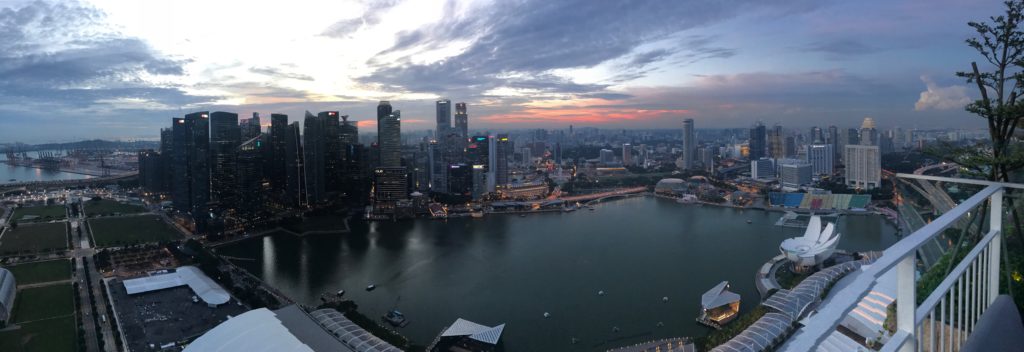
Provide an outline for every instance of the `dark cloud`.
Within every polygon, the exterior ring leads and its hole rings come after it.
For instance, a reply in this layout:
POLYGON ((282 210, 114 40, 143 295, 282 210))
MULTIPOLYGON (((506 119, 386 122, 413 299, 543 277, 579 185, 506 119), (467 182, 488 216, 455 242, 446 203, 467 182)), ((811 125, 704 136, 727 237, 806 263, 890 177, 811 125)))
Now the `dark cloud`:
POLYGON ((840 59, 846 57, 870 54, 881 51, 881 48, 865 44, 858 40, 847 38, 840 39, 824 40, 814 42, 802 47, 803 51, 824 53, 833 59, 840 59))
POLYGON ((382 12, 398 4, 399 0, 376 0, 367 2, 368 10, 362 16, 354 18, 339 21, 329 26, 321 35, 336 38, 343 38, 363 28, 371 27, 380 23, 382 19, 382 12))
POLYGON ((175 105, 187 104, 204 100, 210 97, 191 97, 176 87, 154 85, 143 81, 141 75, 183 75, 185 60, 167 58, 156 52, 140 39, 125 36, 105 26, 105 14, 95 8, 72 1, 56 3, 35 1, 18 8, 6 8, 0 11, 0 77, 0 104, 22 104, 47 103, 52 108, 86 108, 99 102, 128 98, 143 99, 162 104, 175 105))
MULTIPOLYGON (((519 85, 547 85, 545 91, 577 88, 564 82, 531 79, 530 76, 556 69, 592 67, 610 60, 631 55, 642 44, 665 39, 687 30, 733 18, 739 14, 769 9, 777 12, 802 11, 814 6, 814 1, 792 1, 767 7, 760 1, 739 0, 708 2, 651 1, 616 2, 581 0, 560 1, 528 0, 512 2, 501 2, 485 9, 474 9, 471 16, 455 17, 434 26, 399 35, 395 45, 382 54, 440 47, 454 40, 474 39, 472 43, 464 52, 441 62, 421 65, 410 64, 403 60, 395 62, 371 62, 376 68, 375 72, 359 80, 364 83, 376 84, 385 89, 427 92, 449 95, 468 94, 506 85, 510 82, 519 85)), ((679 52, 687 62, 708 58, 727 57, 735 54, 734 50, 714 46, 712 38, 691 38, 678 48, 657 49, 641 53, 631 59, 638 64, 648 64, 679 52)), ((599 84, 591 88, 604 89, 599 84)))

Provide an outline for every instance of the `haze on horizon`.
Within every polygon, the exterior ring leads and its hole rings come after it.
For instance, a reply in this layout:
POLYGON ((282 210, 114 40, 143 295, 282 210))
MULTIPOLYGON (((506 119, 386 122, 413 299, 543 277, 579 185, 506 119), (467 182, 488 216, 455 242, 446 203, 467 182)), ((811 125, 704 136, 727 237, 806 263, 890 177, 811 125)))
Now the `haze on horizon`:
POLYGON ((4 1, 0 6, 0 142, 36 143, 94 138, 155 138, 174 116, 201 110, 238 112, 241 117, 280 111, 297 121, 304 111, 338 110, 356 119, 364 130, 372 129, 377 100, 388 100, 403 113, 403 130, 433 129, 435 99, 442 97, 469 104, 470 129, 564 128, 570 125, 615 128, 679 128, 682 117, 693 118, 697 127, 745 127, 757 120, 797 127, 816 125, 856 126, 868 115, 881 126, 976 128, 984 124, 962 109, 973 96, 965 83, 953 75, 980 58, 962 42, 973 34, 966 23, 1000 12, 1000 1, 941 0, 867 1, 592 1, 588 0, 444 1, 382 0, 335 2, 310 1, 268 2, 174 1, 4 1))

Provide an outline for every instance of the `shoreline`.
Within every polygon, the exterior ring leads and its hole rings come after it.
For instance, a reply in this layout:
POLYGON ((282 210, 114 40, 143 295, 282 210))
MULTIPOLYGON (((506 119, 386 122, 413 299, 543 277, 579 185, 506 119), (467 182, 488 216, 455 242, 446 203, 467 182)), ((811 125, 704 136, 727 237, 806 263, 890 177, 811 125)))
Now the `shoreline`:
MULTIPOLYGON (((104 177, 102 170, 92 170, 78 169, 64 168, 50 169, 39 166, 19 164, 4 160, 2 163, 12 167, 21 167, 42 170, 47 170, 92 177, 104 177)), ((129 174, 134 171, 126 171, 122 172, 111 172, 110 176, 120 176, 129 174)), ((21 180, 10 183, 29 182, 34 182, 36 181, 21 180)))

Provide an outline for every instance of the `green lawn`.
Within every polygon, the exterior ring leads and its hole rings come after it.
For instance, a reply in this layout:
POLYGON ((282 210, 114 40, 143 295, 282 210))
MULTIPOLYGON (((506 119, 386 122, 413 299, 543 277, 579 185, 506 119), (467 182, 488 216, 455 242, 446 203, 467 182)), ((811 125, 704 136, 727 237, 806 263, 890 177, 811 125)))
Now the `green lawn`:
POLYGON ((87 217, 94 217, 98 215, 130 214, 146 212, 146 209, 140 206, 122 203, 113 200, 105 199, 98 200, 89 200, 84 202, 84 207, 87 217))
POLYGON ((20 223, 27 222, 35 222, 57 220, 66 218, 66 208, 62 205, 51 205, 49 206, 26 207, 20 208, 16 208, 13 215, 12 220, 20 223), (25 216, 31 216, 34 215, 40 217, 32 220, 21 219, 25 216))
POLYGON ((17 292, 13 316, 15 322, 29 322, 44 319, 70 315, 74 312, 74 306, 73 287, 69 282, 61 284, 21 289, 17 292))
POLYGON ((77 329, 75 319, 72 315, 56 318, 21 324, 19 329, 0 332, 0 351, 11 352, 21 352, 40 351, 71 352, 77 350, 77 329))
POLYGON ((6 231, 0 239, 0 254, 9 254, 50 251, 53 250, 62 250, 67 248, 67 238, 66 223, 62 222, 59 223, 29 224, 20 225, 15 229, 6 231))
POLYGON ((48 261, 21 264, 5 267, 13 273, 17 284, 22 285, 53 281, 68 280, 71 276, 71 268, 69 260, 54 260, 48 261))
POLYGON ((153 215, 103 218, 89 220, 96 246, 100 247, 164 241, 177 239, 181 237, 179 232, 164 222, 160 217, 153 215))

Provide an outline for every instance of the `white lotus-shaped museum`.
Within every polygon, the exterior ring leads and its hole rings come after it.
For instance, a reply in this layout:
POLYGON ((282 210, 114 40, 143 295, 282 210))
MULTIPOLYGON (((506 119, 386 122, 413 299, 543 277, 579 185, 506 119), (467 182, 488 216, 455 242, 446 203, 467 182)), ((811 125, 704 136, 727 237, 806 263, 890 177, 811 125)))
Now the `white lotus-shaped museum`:
POLYGON ((809 268, 817 265, 832 255, 840 237, 840 234, 836 232, 834 223, 828 223, 822 230, 822 221, 820 216, 811 216, 808 226, 803 236, 784 240, 779 247, 781 251, 789 261, 793 262, 795 267, 800 268, 809 268))

